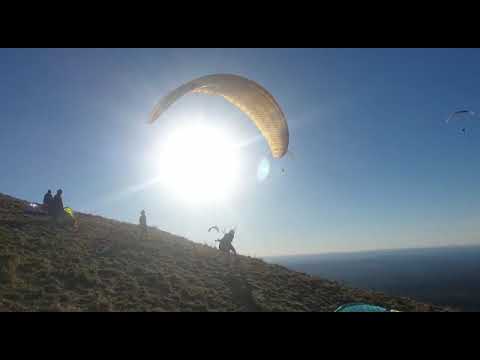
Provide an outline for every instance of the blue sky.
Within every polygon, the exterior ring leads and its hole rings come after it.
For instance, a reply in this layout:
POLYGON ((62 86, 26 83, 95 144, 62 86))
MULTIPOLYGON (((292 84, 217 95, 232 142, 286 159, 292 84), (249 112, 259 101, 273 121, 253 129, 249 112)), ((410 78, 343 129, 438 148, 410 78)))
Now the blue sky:
POLYGON ((455 127, 446 125, 445 120, 452 111, 466 108, 480 112, 480 51, 476 49, 0 49, 0 161, 2 165, 0 192, 39 202, 47 188, 64 188, 64 202, 75 209, 136 223, 140 209, 146 208, 150 224, 199 242, 212 242, 215 237, 205 231, 212 224, 238 227, 237 250, 256 256, 479 243, 480 182, 480 128, 473 119, 466 136, 460 135, 455 127), (264 182, 257 181, 256 168, 269 151, 264 142, 257 142, 242 150, 241 186, 228 203, 195 207, 187 206, 157 185, 138 187, 159 174, 154 150, 170 130, 200 114, 213 126, 226 127, 239 138, 246 139, 256 135, 256 130, 243 114, 222 99, 192 94, 175 104, 159 124, 147 125, 146 120, 155 102, 173 88, 193 78, 213 73, 234 73, 253 79, 269 89, 279 102, 289 122, 292 155, 271 163, 271 174, 264 182))

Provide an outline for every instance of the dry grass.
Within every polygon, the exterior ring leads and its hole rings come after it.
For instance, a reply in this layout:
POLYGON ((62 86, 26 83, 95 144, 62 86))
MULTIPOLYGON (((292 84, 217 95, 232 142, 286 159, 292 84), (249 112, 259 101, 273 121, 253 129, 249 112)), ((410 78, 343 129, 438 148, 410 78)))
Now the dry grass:
POLYGON ((409 299, 393 298, 377 293, 345 287, 334 282, 312 277, 249 257, 227 258, 215 249, 156 229, 150 229, 149 239, 140 243, 135 225, 86 214, 77 214, 80 224, 77 233, 69 227, 55 227, 46 218, 24 215, 23 210, 25 202, 0 194, 0 308, 4 311, 333 311, 342 303, 363 301, 407 311, 445 311, 445 308, 419 303, 409 299))

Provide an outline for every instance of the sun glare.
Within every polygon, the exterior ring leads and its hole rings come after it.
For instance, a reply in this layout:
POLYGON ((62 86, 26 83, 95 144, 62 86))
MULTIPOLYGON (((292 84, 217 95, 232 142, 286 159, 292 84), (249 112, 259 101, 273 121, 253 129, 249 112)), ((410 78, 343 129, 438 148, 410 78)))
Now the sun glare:
POLYGON ((159 164, 161 183, 177 197, 191 204, 222 202, 232 196, 238 182, 239 172, 239 162, 238 149, 225 133, 217 129, 203 126, 194 126, 178 129, 171 133, 161 147, 159 164))

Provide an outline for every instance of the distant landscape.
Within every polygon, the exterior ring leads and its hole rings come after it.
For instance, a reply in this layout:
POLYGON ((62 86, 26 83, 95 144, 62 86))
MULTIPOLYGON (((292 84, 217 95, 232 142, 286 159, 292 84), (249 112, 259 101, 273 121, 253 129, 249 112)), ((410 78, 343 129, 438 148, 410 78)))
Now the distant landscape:
POLYGON ((349 253, 337 253, 314 255, 271 257, 263 258, 268 262, 282 265, 294 270, 334 280, 350 286, 378 291, 394 296, 406 296, 421 301, 454 307, 466 311, 480 311, 480 246, 459 246, 449 247, 380 251, 349 253))

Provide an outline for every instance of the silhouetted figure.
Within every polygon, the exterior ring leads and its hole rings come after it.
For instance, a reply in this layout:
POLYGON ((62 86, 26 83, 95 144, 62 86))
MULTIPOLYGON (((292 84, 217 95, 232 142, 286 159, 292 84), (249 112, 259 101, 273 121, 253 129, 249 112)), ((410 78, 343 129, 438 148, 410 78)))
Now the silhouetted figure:
POLYGON ((140 233, 140 239, 143 240, 147 237, 147 222, 146 217, 145 210, 141 210, 141 215, 139 219, 140 233))
POLYGON ((64 216, 64 208, 62 196, 63 192, 60 188, 54 197, 51 203, 52 212, 51 214, 56 221, 63 216, 64 216))
POLYGON ((47 209, 48 214, 51 215, 51 205, 53 201, 53 198, 51 190, 48 190, 43 199, 43 206, 46 211, 47 209))
POLYGON ((235 230, 231 229, 229 232, 224 235, 222 239, 215 241, 219 242, 219 250, 220 250, 227 253, 229 255, 231 250, 236 256, 236 251, 232 244, 233 239, 235 234, 235 230))

